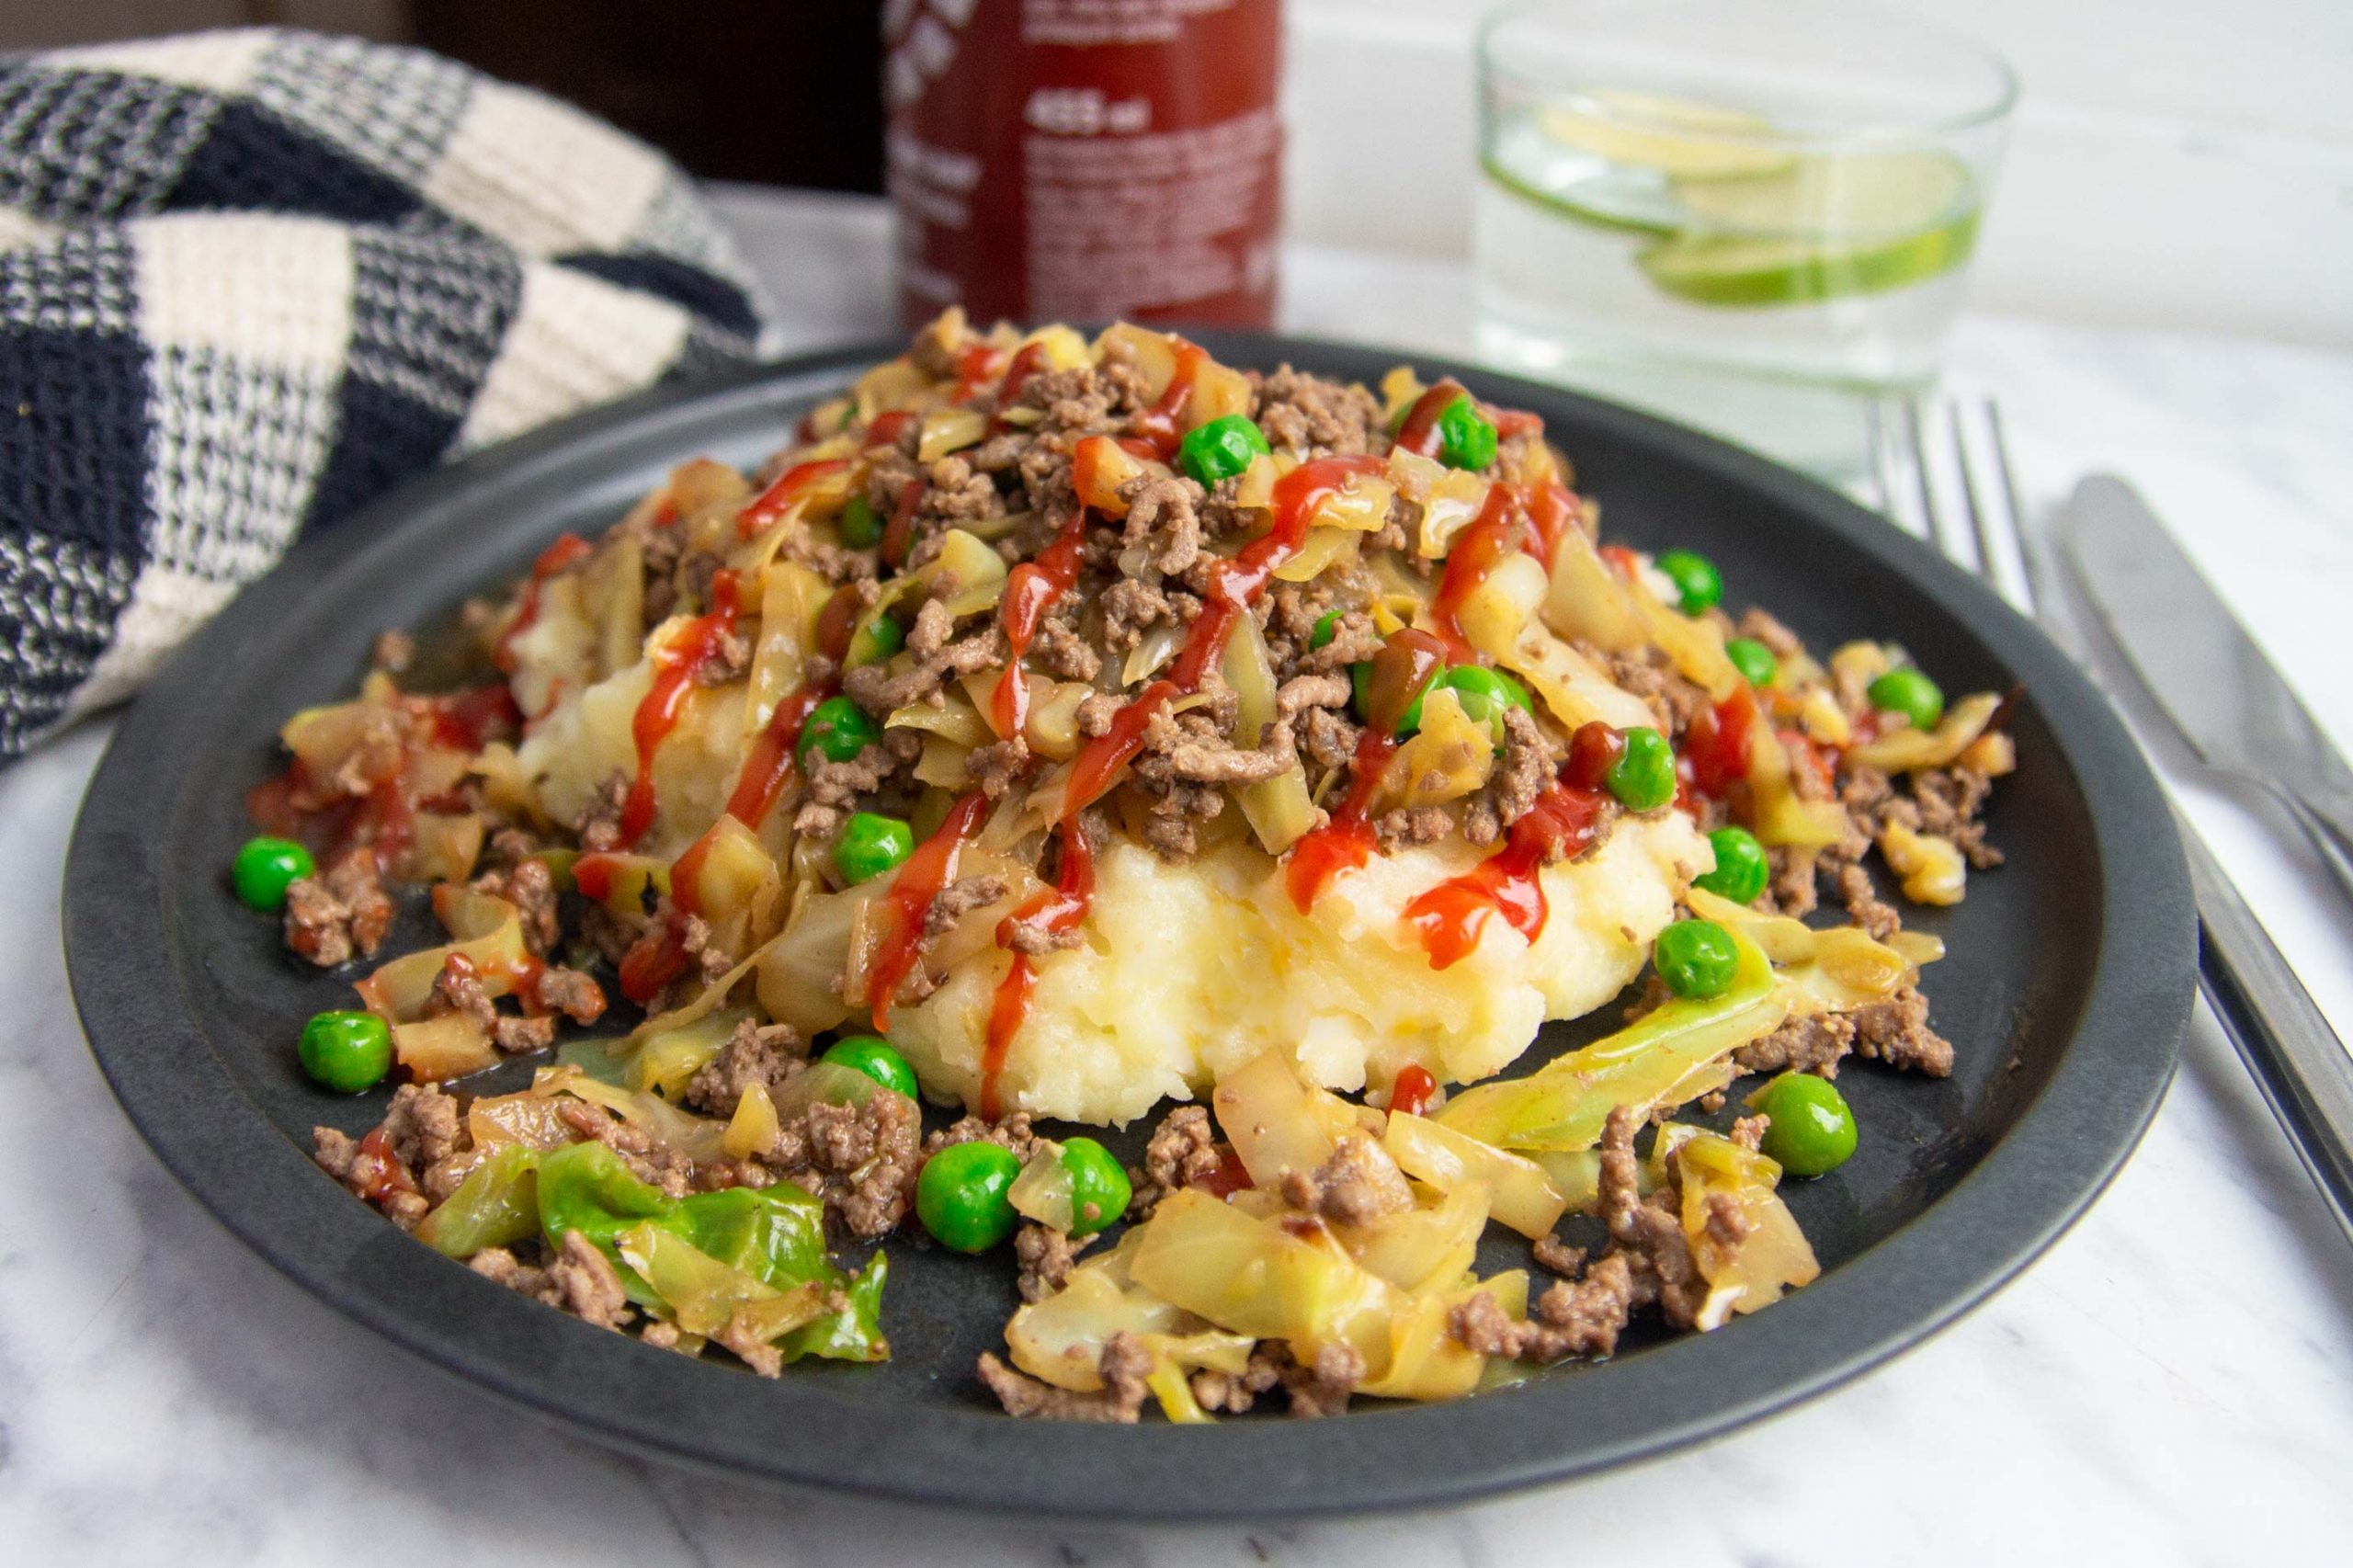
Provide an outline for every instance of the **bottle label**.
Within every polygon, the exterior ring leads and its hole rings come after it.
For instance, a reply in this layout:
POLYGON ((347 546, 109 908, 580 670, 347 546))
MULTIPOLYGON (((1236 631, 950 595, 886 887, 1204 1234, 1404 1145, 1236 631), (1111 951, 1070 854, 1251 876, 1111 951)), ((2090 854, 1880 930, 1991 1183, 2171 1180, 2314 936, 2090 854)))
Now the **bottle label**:
POLYGON ((889 187, 898 213, 901 305, 912 323, 958 302, 979 321, 1130 318, 1266 325, 1272 313, 1282 135, 1275 106, 1280 53, 1279 0, 892 0, 884 9, 889 187))

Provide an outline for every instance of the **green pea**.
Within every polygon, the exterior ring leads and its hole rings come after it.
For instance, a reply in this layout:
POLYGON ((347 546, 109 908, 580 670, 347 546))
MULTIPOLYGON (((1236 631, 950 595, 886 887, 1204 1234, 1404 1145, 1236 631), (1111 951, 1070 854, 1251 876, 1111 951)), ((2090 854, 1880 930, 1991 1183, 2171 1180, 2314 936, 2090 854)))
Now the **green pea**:
POLYGON ((388 1024, 374 1013, 357 1011, 322 1011, 308 1021, 299 1040, 298 1054, 305 1072, 320 1085, 345 1094, 357 1094, 377 1085, 389 1071, 393 1058, 388 1024))
POLYGON ((1081 1136, 1064 1142, 1061 1165, 1071 1181, 1073 1218, 1069 1234, 1074 1236, 1089 1235, 1117 1221, 1125 1212, 1132 1196, 1130 1179, 1117 1159, 1096 1140, 1081 1136))
POLYGON ((1763 892, 1770 878, 1769 857, 1758 839, 1745 829, 1729 825, 1711 833, 1710 841, 1715 856, 1715 869, 1694 881, 1694 885, 1736 903, 1749 904, 1763 892))
POLYGON ((1500 722, 1502 708, 1509 704, 1533 714, 1531 700, 1524 687, 1509 675, 1483 666, 1467 665, 1449 667, 1433 685, 1454 688, 1466 715, 1474 721, 1500 722))
MULTIPOLYGON (((1372 663, 1368 660, 1352 664, 1349 667, 1353 696, 1353 710, 1360 722, 1370 722, 1372 663)), ((1419 732, 1423 698, 1430 687, 1427 687, 1407 708, 1395 733, 1400 740, 1419 732)), ((1439 682, 1435 679, 1429 685, 1434 687, 1439 682)))
POLYGON ((848 762, 880 738, 880 729, 873 718, 848 698, 833 697, 819 704, 806 721, 795 751, 805 772, 808 763, 808 754, 813 746, 825 761, 848 762))
POLYGON ((916 1210, 921 1222, 934 1238, 954 1251, 981 1254, 1001 1244, 1014 1231, 1018 1219, 1008 1194, 1022 1167, 1011 1151, 990 1142, 975 1141, 943 1148, 925 1164, 917 1181, 916 1210))
POLYGON ((1674 756, 1665 737, 1655 728, 1638 726, 1623 731, 1623 750, 1603 777, 1611 794, 1627 809, 1637 812, 1654 810, 1671 803, 1677 790, 1674 756))
POLYGON ((850 667, 883 662, 900 651, 904 645, 904 636, 903 630, 892 618, 886 614, 878 616, 858 630, 846 654, 846 665, 850 667))
POLYGON ((1737 964, 1737 951, 1726 928, 1712 921, 1688 918, 1672 923, 1660 932, 1654 943, 1654 962, 1659 974, 1676 996, 1703 1000, 1722 995, 1732 984, 1737 964))
POLYGON ((1858 1144, 1858 1127, 1851 1110, 1836 1086, 1821 1077, 1802 1073, 1787 1073, 1773 1080, 1752 1104, 1770 1119, 1762 1141, 1761 1151, 1793 1176, 1821 1176, 1847 1162, 1858 1144))
POLYGON ((912 855, 915 841, 911 825, 904 820, 871 812, 856 812, 848 819, 832 850, 836 867, 849 884, 862 883, 894 869, 912 855))
POLYGON ((1675 550, 1659 554, 1653 564, 1674 583, 1678 594, 1678 608, 1687 615, 1699 615, 1719 603, 1722 595, 1722 580, 1713 562, 1691 551, 1675 550))
POLYGON ((872 1035, 857 1035, 839 1040, 824 1052, 820 1061, 850 1068, 870 1077, 885 1087, 915 1099, 919 1096, 918 1081, 908 1062, 884 1039, 872 1035))
POLYGON ((1311 649, 1320 649, 1329 644, 1336 634, 1337 627, 1344 614, 1336 608, 1326 612, 1318 619, 1311 634, 1310 642, 1311 649))
POLYGON ((1939 722, 1944 712, 1944 697, 1938 686, 1924 673, 1915 667, 1905 666, 1889 670, 1872 680, 1867 688, 1868 699, 1876 709, 1903 714, 1915 730, 1932 730, 1939 722))
POLYGON ((290 883, 314 875, 316 867, 311 852, 297 841, 265 835, 251 838, 240 848, 232 865, 232 881, 238 899, 256 911, 273 912, 283 908, 290 883))
POLYGON ((1475 402, 1466 393, 1451 402, 1439 415, 1436 425, 1440 435, 1439 460, 1451 468, 1474 471, 1485 468, 1495 460, 1499 437, 1495 426, 1478 412, 1475 402))
POLYGON ((1761 687, 1770 686, 1778 675, 1778 660, 1763 642, 1748 638, 1735 638, 1726 641, 1725 653, 1749 686, 1761 687))
POLYGON ((1257 426, 1243 415, 1229 415, 1211 421, 1188 432, 1179 444, 1179 460, 1188 474, 1206 488, 1245 472, 1256 457, 1269 454, 1270 447, 1257 426))
POLYGON ((862 494, 852 494, 843 507, 836 520, 837 532, 843 544, 855 549, 869 549, 880 543, 884 530, 884 521, 862 494))

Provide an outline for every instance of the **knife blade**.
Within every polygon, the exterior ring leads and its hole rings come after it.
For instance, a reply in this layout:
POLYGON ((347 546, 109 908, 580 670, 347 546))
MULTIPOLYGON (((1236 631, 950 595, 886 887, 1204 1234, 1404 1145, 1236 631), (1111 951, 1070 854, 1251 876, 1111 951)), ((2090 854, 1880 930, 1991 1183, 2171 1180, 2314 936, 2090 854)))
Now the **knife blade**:
MULTIPOLYGON (((2348 1239, 2353 1239, 2353 1059, 2186 814, 2176 806, 2174 816, 2191 876, 2200 925, 2200 986, 2219 1026, 2240 1057, 2319 1193, 2348 1239)), ((2100 607, 2085 551, 2075 549, 2078 505, 2088 486, 2097 494, 2111 484, 2140 505, 2120 481, 2086 480, 2059 517, 2056 530, 2067 545, 2065 564, 2084 600, 2100 607)), ((2102 680, 2101 659, 2084 642, 2082 627, 2039 594, 2035 618, 2059 643, 2102 680)), ((2022 532, 2018 540, 2022 559, 2034 565, 2036 543, 2022 532)), ((2121 674, 2137 676, 2147 688, 2147 672, 2136 666, 2121 674)))
POLYGON ((2246 780, 2277 795, 2308 833, 2349 897, 2353 897, 2353 774, 2264 653, 2133 489, 2113 476, 2095 474, 2083 480, 2061 511, 2059 532, 2088 599, 2166 717, 2209 767, 2246 780))

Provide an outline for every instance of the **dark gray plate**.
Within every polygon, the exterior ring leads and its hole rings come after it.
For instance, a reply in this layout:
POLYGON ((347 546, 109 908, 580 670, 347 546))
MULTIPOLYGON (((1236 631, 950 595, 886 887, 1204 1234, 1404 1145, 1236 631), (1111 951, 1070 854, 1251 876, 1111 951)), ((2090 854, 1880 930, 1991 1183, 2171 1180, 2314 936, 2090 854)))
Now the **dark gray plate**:
MULTIPOLYGON (((348 1003, 347 979, 306 972, 223 887, 247 789, 280 766, 273 732, 297 708, 349 693, 379 628, 431 624, 466 594, 516 575, 557 531, 601 528, 679 459, 706 451, 747 465, 775 448, 802 409, 887 348, 824 355, 592 414, 437 473, 301 547, 193 641, 124 720, 84 805, 66 876, 65 932, 74 991, 97 1058, 131 1119, 173 1173, 243 1241, 334 1307, 463 1379, 602 1440, 751 1477, 995 1510, 1131 1519, 1223 1519, 1424 1506, 1581 1474, 1690 1443, 1829 1389, 1938 1329, 2018 1271, 2086 1208, 2133 1146, 2171 1074, 2192 987, 2193 912, 2175 834, 2156 788, 2116 718, 2059 652, 1972 579, 1825 488, 1689 430, 1554 390, 1439 365, 1503 403, 1540 411, 1618 537, 1645 547, 1691 545, 1721 562, 1733 605, 1766 603, 1818 646, 1865 634, 1898 639, 1952 691, 2024 687, 2012 724, 2021 759, 1989 816, 2009 865, 1974 877, 1964 905, 1915 921, 1951 944, 1927 981, 1938 1024, 1960 1048, 1955 1075, 1934 1083, 1858 1063, 1841 1078, 1864 1129, 1860 1153, 1835 1176, 1785 1189, 1827 1272, 1782 1304, 1706 1335, 1636 1337, 1609 1363, 1558 1369, 1517 1388, 1444 1407, 1374 1407, 1333 1422, 1240 1419, 1206 1431, 1147 1424, 1118 1430, 1007 1421, 971 1374, 1015 1302, 1008 1260, 952 1257, 910 1238, 895 1243, 885 1318, 896 1355, 885 1367, 802 1366, 777 1382, 647 1348, 515 1297, 401 1235, 310 1165, 311 1126, 371 1124, 383 1096, 331 1097, 301 1075, 291 1044, 311 1011, 348 1003)), ((1316 343, 1206 335, 1229 363, 1301 366, 1370 381, 1400 356, 1316 343)), ((1597 1022, 1545 1029, 1529 1064, 1598 1033, 1597 1022)), ((1483 1267, 1526 1259, 1500 1240, 1483 1267)))

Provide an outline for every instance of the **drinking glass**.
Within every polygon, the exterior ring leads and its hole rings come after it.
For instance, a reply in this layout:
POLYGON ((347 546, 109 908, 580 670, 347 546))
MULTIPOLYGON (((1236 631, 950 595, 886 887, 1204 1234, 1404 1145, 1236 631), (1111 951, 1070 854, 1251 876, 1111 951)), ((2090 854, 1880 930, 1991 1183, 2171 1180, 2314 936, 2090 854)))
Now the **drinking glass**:
POLYGON ((1879 395, 1933 381, 1958 307, 2018 90, 2006 62, 1961 36, 1906 17, 1813 0, 1523 0, 1492 13, 1479 34, 1480 163, 1475 244, 1480 350, 1504 368, 1624 389, 1624 373, 1688 404, 1693 380, 1732 384, 1731 403, 1769 404, 1790 389, 1879 395))

